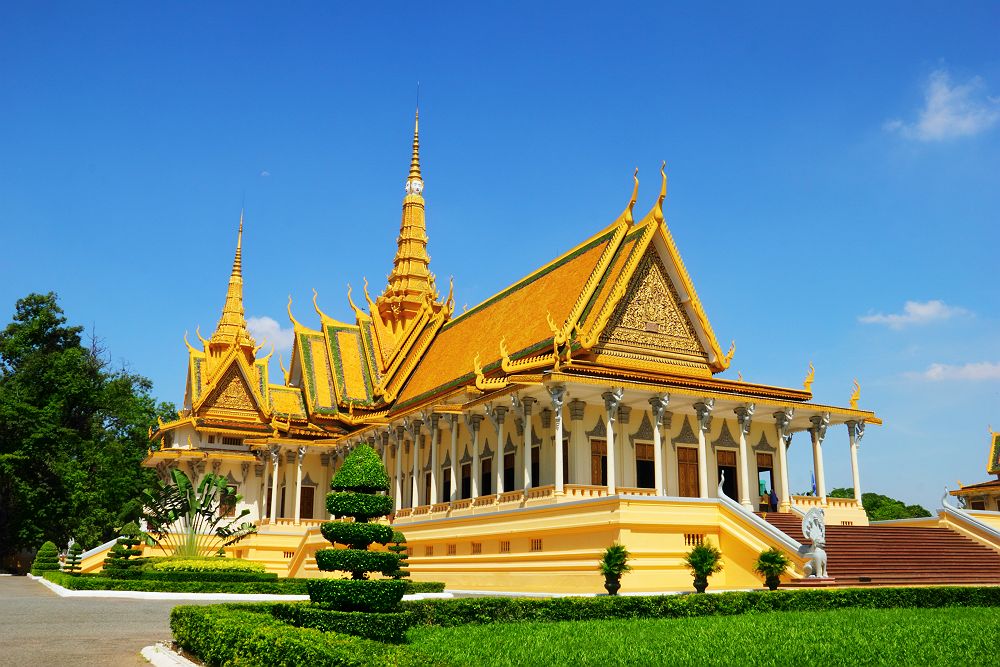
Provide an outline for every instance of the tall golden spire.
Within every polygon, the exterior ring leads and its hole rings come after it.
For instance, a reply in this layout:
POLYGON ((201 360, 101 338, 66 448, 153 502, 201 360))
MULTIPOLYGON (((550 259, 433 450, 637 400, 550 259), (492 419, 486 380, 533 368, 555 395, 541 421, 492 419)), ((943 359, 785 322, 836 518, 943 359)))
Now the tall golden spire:
POLYGON ((236 249, 223 310, 215 332, 211 336, 210 343, 228 346, 236 344, 244 346, 255 347, 255 343, 248 330, 245 318, 243 300, 242 255, 241 249, 244 213, 241 211, 236 249))
POLYGON ((390 320, 400 325, 404 324, 423 307, 434 304, 438 296, 434 283, 434 275, 430 272, 425 217, 425 204, 422 194, 424 186, 419 163, 419 110, 415 118, 413 145, 410 168, 406 183, 400 231, 397 240, 397 249, 385 292, 378 300, 378 306, 384 320, 390 320))

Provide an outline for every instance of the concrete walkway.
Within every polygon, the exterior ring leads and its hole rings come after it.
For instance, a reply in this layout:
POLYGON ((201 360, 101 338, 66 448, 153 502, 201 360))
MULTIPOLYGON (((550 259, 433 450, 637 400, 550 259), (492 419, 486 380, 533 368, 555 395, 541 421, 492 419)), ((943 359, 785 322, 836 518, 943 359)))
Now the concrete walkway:
POLYGON ((149 665, 138 653, 143 647, 160 641, 169 642, 171 635, 169 628, 169 612, 179 602, 164 600, 132 600, 89 598, 61 598, 41 584, 24 577, 0 577, 0 667, 53 664, 65 664, 95 666, 122 666, 149 665))

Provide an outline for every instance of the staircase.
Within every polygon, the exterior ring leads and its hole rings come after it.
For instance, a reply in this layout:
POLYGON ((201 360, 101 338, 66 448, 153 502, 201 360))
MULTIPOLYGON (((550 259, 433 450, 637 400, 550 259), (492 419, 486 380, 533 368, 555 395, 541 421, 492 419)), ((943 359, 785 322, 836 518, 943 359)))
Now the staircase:
MULTIPOLYGON (((838 586, 977 584, 1000 584, 1000 554, 947 528, 932 527, 878 526, 845 526, 827 525, 826 530, 827 571, 838 586)), ((801 531, 801 518, 797 514, 768 512, 760 516, 797 541, 806 543, 801 531)))

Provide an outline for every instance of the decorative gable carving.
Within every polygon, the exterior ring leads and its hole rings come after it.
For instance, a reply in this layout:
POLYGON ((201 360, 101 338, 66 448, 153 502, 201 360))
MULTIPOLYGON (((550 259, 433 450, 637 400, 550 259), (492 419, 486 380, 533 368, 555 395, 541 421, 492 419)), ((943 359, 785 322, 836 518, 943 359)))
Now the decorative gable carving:
POLYGON ((654 352, 666 353, 675 352, 707 358, 707 355, 698 340, 692 323, 681 304, 680 298, 655 248, 650 246, 637 266, 624 296, 615 309, 600 337, 600 343, 642 348, 654 352))
POLYGON ((256 402, 251 391, 237 365, 233 363, 225 372, 218 382, 215 388, 206 400, 200 412, 208 412, 235 417, 256 419, 259 413, 256 402))

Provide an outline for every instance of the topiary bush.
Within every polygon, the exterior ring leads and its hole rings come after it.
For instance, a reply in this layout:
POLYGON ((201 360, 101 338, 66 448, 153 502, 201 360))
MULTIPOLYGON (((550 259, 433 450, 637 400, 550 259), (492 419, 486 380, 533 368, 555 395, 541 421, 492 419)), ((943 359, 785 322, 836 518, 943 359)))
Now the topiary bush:
POLYGON ((138 567, 142 565, 143 561, 138 559, 142 551, 136 548, 140 543, 142 538, 142 532, 136 522, 130 522, 122 528, 121 534, 105 559, 103 566, 103 572, 105 576, 118 579, 135 578, 140 577, 138 567))
POLYGON ((52 541, 46 541, 39 549, 32 564, 31 570, 31 574, 39 576, 46 571, 60 571, 58 547, 52 541))
POLYGON ((82 547, 79 543, 74 541, 68 548, 63 570, 68 573, 75 574, 79 573, 81 568, 81 555, 83 551, 82 547))
POLYGON ((393 538, 393 530, 388 526, 371 522, 372 519, 390 514, 392 507, 392 498, 378 493, 388 491, 389 479, 379 455, 368 444, 360 444, 348 456, 330 484, 332 491, 327 497, 327 507, 336 517, 350 517, 354 522, 324 522, 320 529, 325 538, 347 548, 318 550, 315 555, 317 565, 321 571, 350 573, 351 579, 312 579, 307 582, 311 603, 324 609, 342 612, 359 612, 348 622, 338 623, 338 614, 323 616, 323 628, 351 634, 360 634, 363 629, 387 623, 396 629, 407 624, 403 614, 397 619, 385 612, 396 612, 407 586, 405 581, 393 579, 368 580, 368 574, 375 572, 390 577, 399 571, 399 556, 391 551, 369 551, 371 544, 388 544, 393 538))
POLYGON ((150 559, 142 568, 147 571, 192 572, 240 572, 263 573, 267 570, 263 563, 239 559, 223 557, 179 558, 164 558, 150 559))
MULTIPOLYGON (((388 550, 396 554, 398 559, 398 565, 397 570, 391 575, 395 579, 402 579, 409 576, 408 563, 408 548, 406 545, 406 539, 404 534, 398 530, 394 530, 388 550)), ((415 592, 411 587, 410 591, 415 592)), ((441 591, 432 591, 436 593, 441 591)))

